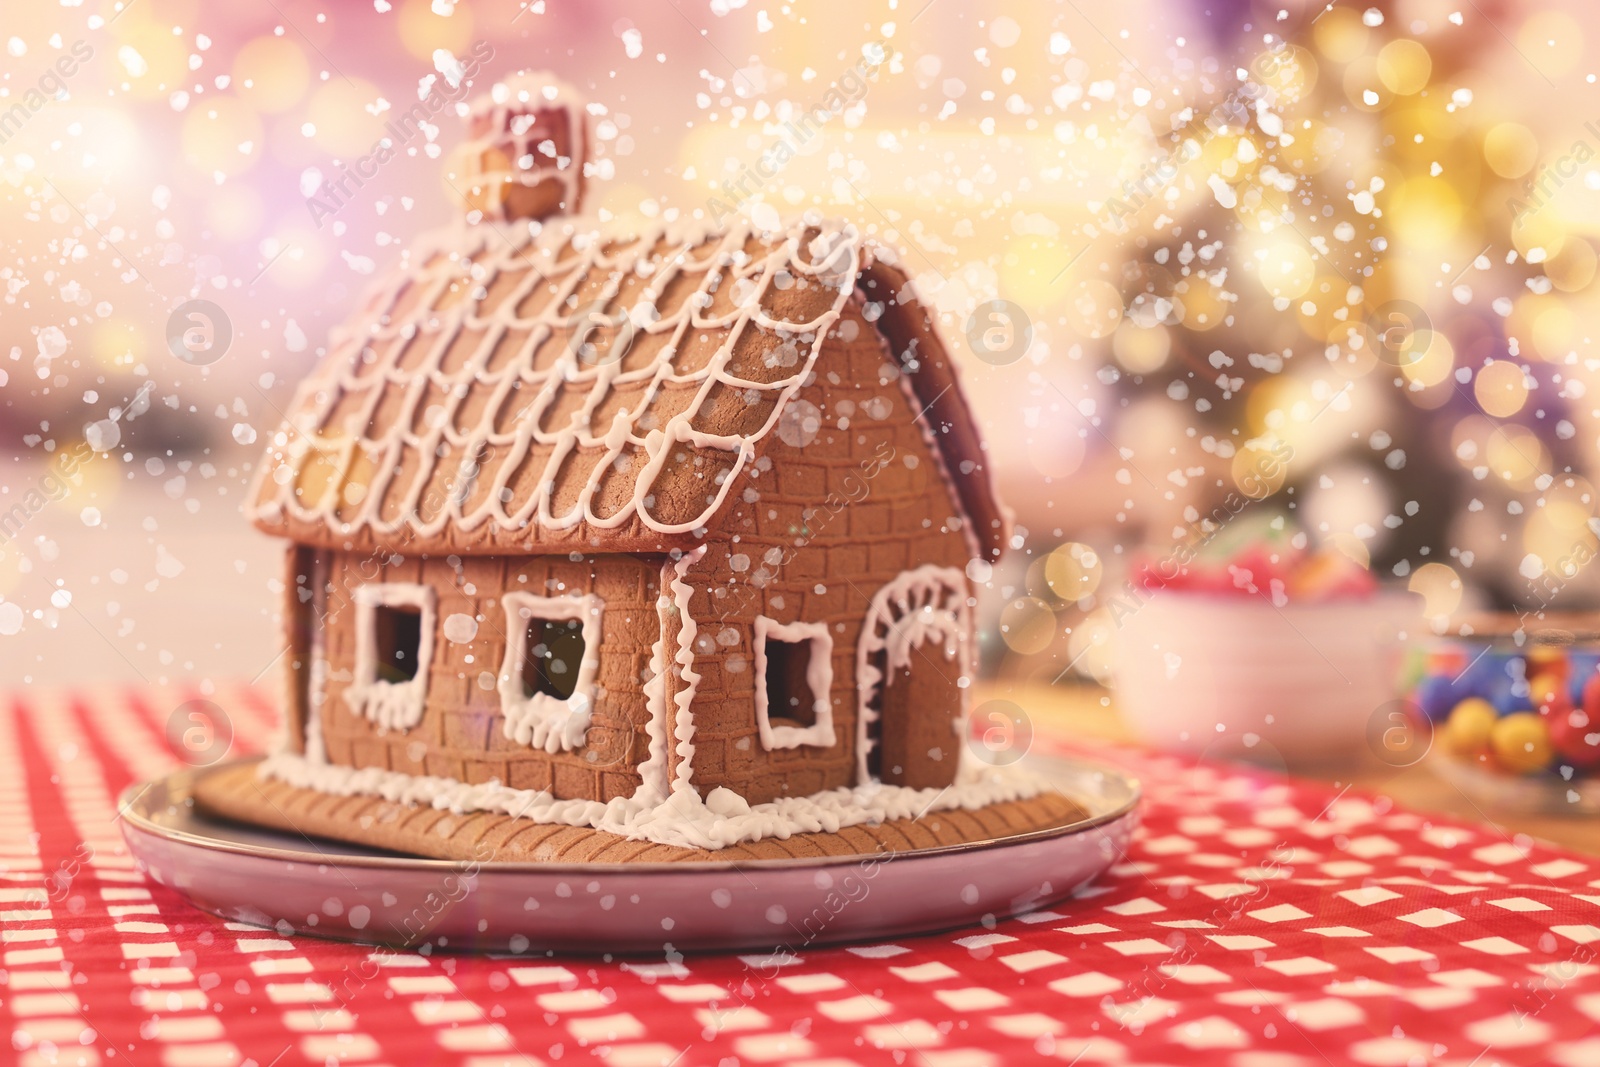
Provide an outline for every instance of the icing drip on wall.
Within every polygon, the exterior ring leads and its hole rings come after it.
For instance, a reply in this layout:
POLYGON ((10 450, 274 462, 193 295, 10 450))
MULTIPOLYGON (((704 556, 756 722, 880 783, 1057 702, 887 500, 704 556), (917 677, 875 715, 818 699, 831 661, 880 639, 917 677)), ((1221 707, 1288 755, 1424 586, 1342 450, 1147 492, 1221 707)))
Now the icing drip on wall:
POLYGON ((691 610, 692 588, 685 579, 690 568, 704 557, 708 546, 702 546, 676 560, 674 567, 675 575, 670 585, 680 624, 675 660, 680 670, 682 683, 673 696, 676 707, 674 734, 677 741, 675 752, 680 758, 671 786, 673 793, 684 791, 697 795, 692 782, 692 764, 695 748, 693 743, 694 729, 692 705, 701 675, 693 669, 694 657, 694 643, 699 630, 691 610))
POLYGON ((668 761, 667 671, 668 667, 667 630, 672 600, 663 592, 657 599, 656 606, 660 629, 652 646, 649 668, 651 676, 644 688, 648 713, 646 731, 649 739, 647 760, 640 766, 641 784, 632 799, 642 806, 654 806, 665 800, 669 792, 668 761))

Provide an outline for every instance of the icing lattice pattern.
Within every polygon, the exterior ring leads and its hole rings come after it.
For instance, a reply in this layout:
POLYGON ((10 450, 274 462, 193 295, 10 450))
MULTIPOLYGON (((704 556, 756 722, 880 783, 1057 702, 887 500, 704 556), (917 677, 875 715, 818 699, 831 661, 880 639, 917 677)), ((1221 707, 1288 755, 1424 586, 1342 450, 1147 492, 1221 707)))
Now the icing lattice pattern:
POLYGON ((706 526, 808 375, 863 266, 864 247, 854 230, 810 220, 778 233, 759 233, 743 222, 728 229, 661 227, 624 240, 606 237, 587 219, 547 224, 536 239, 491 224, 459 227, 426 237, 412 252, 407 267, 378 287, 350 328, 331 337, 330 354, 296 399, 290 420, 270 442, 248 510, 265 527, 319 522, 335 533, 439 535, 448 527, 563 530, 585 522, 598 531, 636 520, 659 534, 686 533, 706 526))

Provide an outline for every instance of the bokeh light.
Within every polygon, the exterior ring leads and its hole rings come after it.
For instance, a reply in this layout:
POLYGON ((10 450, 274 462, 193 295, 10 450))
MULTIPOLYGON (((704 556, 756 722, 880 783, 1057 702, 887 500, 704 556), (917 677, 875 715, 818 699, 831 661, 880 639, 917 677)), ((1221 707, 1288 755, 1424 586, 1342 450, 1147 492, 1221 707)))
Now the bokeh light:
POLYGON ((1155 372, 1166 364, 1171 348, 1171 339, 1166 327, 1158 325, 1151 327, 1139 327, 1125 320, 1115 331, 1112 342, 1113 353, 1125 369, 1136 374, 1147 374, 1155 372))
POLYGON ((246 43, 239 51, 233 65, 232 76, 237 91, 241 99, 260 112, 275 113, 285 112, 303 99, 311 78, 311 68, 304 53, 296 42, 284 36, 262 36, 246 43))
POLYGON ((185 159, 197 169, 207 174, 231 177, 244 173, 259 162, 262 146, 263 127, 257 114, 239 99, 228 97, 215 97, 189 111, 184 122, 182 143, 185 159))
POLYGON ((1086 280, 1076 286, 1066 305, 1068 327, 1075 332, 1094 339, 1110 336, 1116 329, 1124 311, 1122 299, 1116 288, 1104 281, 1086 280))
POLYGON ((1416 41, 1402 38, 1388 42, 1378 53, 1376 64, 1378 77, 1389 91, 1402 96, 1418 93, 1427 85, 1432 69, 1432 60, 1425 46, 1416 41))
POLYGON ((1484 137, 1484 155, 1491 168, 1501 177, 1514 178, 1523 176, 1531 170, 1538 158, 1539 146, 1536 138, 1532 131, 1522 124, 1514 122, 1502 122, 1491 128, 1484 137))
POLYGON ((1042 652, 1055 639, 1056 617, 1049 605, 1039 598, 1028 596, 1012 600, 1002 611, 999 626, 1001 636, 1008 648, 1019 654, 1030 655, 1042 652))
POLYGON ((1522 369, 1510 361, 1495 361, 1478 371, 1474 384, 1474 395, 1485 413, 1494 418, 1507 418, 1519 412, 1526 402, 1529 394, 1527 379, 1522 369))
POLYGON ((1431 620, 1441 621, 1446 619, 1459 608, 1463 600, 1464 587, 1460 577, 1450 565, 1436 562, 1422 564, 1407 580, 1407 589, 1422 596, 1424 603, 1423 613, 1431 620))
POLYGON ((1065 602, 1075 602, 1095 594, 1103 574, 1103 566, 1096 551, 1088 545, 1076 542, 1069 542, 1054 548, 1045 559, 1044 576, 1052 593, 1065 602))

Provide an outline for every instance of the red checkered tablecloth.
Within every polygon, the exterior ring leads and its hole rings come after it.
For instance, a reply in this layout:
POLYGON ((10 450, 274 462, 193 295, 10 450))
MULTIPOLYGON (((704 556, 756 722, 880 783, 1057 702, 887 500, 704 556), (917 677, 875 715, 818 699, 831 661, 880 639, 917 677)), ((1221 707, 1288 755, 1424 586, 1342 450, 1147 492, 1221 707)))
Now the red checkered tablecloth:
MULTIPOLYGON (((1600 861, 1395 809, 1384 799, 1127 751, 1096 753, 1139 774, 1148 791, 1143 827, 1129 856, 1074 900, 998 927, 783 956, 737 955, 609 962, 580 958, 515 959, 384 953, 218 921, 141 876, 119 837, 113 800, 126 785, 173 768, 164 725, 174 706, 198 694, 101 692, 15 697, 0 718, 0 1012, 20 1063, 180 1067, 318 1064, 656 1064, 889 1063, 951 1067, 1043 1061, 1275 1067, 1298 1064, 1600 1064, 1600 965, 1600 861)), ((272 710, 256 692, 209 694, 231 714, 244 750, 272 735, 272 710)))

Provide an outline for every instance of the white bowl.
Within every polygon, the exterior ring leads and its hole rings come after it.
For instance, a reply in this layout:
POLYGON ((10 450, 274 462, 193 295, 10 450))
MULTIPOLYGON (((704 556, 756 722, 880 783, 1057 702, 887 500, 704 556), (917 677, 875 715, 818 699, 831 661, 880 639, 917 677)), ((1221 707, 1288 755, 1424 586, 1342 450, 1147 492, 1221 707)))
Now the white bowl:
POLYGON ((1125 616, 1113 639, 1112 672, 1116 704, 1126 719, 1148 742, 1167 751, 1252 758, 1266 762, 1305 763, 1341 761, 1360 754, 1374 725, 1380 739, 1399 696, 1397 685, 1406 640, 1421 636, 1421 600, 1406 592, 1384 592, 1368 598, 1275 606, 1263 597, 1237 597, 1155 590, 1142 606, 1125 616))

